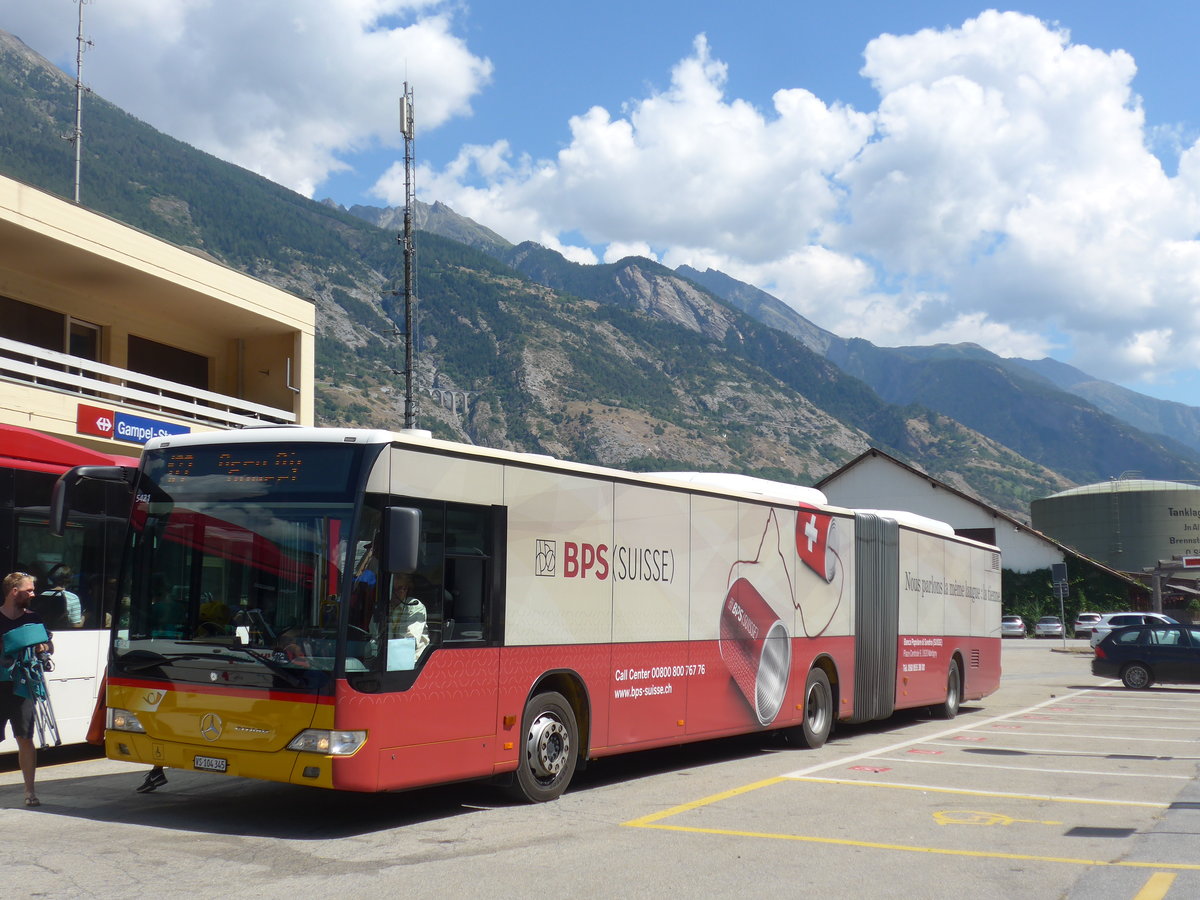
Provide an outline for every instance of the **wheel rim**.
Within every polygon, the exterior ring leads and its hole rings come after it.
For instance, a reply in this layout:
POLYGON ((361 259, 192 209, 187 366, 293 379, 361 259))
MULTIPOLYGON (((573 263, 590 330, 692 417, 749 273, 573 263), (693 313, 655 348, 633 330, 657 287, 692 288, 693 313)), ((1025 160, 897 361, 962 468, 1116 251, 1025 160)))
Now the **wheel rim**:
POLYGON ((1126 680, 1132 687, 1143 687, 1149 682, 1148 671, 1140 666, 1134 666, 1127 671, 1126 680))
POLYGON ((571 751, 568 730, 558 719, 545 712, 532 723, 527 737, 526 754, 530 769, 538 779, 554 779, 563 769, 571 751))
POLYGON ((953 666, 948 685, 946 706, 951 710, 955 712, 958 708, 960 703, 960 680, 957 666, 953 666))
POLYGON ((814 683, 808 686, 805 707, 805 717, 809 730, 816 735, 823 732, 829 715, 823 686, 819 683, 814 683))

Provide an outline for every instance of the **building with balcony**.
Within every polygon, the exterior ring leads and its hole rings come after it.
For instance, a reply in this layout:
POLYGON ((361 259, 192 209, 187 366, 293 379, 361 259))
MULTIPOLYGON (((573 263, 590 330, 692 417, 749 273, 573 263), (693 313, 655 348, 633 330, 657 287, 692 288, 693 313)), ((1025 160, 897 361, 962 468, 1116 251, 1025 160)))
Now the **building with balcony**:
MULTIPOLYGON (((124 484, 94 480, 80 493, 62 536, 49 530, 49 507, 53 485, 61 473, 73 465, 132 465, 148 438, 162 434, 229 429, 264 424, 313 424, 315 306, 310 302, 35 188, 0 176, 0 575, 16 570, 33 574, 40 592, 32 603, 54 633, 56 666, 47 679, 62 741, 82 741, 95 707, 109 646, 109 629, 119 605, 118 565, 131 498, 124 484)), ((16 749, 12 740, 0 740, 0 754, 16 749)))
POLYGON ((107 453, 135 455, 149 437, 161 434, 227 429, 263 424, 313 424, 315 307, 311 302, 40 190, 0 176, 0 425, 23 426, 107 453))

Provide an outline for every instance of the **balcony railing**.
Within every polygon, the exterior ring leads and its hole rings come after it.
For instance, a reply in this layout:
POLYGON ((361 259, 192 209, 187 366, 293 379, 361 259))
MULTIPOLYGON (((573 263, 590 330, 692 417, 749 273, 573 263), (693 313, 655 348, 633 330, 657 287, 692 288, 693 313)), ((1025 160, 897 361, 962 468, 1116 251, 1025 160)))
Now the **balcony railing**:
POLYGON ((41 389, 76 395, 94 401, 110 402, 132 409, 165 413, 184 420, 224 428, 272 424, 293 424, 297 420, 294 413, 97 362, 0 337, 0 380, 36 386, 41 389))

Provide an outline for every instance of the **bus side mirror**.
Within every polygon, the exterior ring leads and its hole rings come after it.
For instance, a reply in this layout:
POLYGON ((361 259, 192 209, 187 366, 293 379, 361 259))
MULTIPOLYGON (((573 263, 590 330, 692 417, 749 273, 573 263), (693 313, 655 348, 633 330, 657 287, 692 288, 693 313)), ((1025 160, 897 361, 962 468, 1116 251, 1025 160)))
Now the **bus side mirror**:
POLYGON ((72 495, 79 483, 85 480, 95 480, 125 484, 131 491, 136 478, 136 469, 132 467, 116 466, 79 466, 68 469, 55 483, 52 491, 49 526, 51 534, 61 537, 65 533, 67 519, 72 507, 72 495))
POLYGON ((419 542, 421 527, 421 515, 419 509, 406 507, 387 507, 385 511, 386 521, 386 541, 382 566, 385 571, 394 573, 403 572, 411 573, 417 570, 419 555, 419 542))

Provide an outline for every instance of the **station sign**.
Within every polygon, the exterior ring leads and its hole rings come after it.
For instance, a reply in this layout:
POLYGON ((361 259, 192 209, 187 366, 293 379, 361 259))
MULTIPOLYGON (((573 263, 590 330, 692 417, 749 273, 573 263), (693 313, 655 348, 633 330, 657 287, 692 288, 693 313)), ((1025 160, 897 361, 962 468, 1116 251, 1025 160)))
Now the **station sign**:
POLYGON ((76 433, 139 444, 143 444, 155 437, 190 433, 190 427, 164 421, 84 404, 77 404, 76 433))

